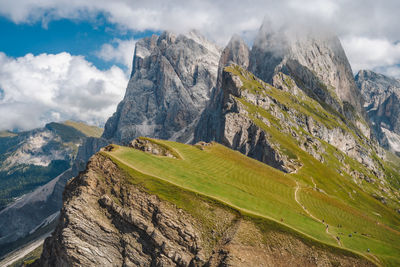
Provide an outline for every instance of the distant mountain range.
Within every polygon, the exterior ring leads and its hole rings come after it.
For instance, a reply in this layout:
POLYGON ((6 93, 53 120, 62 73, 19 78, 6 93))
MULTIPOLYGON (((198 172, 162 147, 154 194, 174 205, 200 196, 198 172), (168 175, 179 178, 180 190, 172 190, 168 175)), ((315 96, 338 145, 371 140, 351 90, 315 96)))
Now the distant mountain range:
POLYGON ((400 155, 400 80, 367 70, 361 70, 356 76, 356 82, 360 89, 365 102, 364 106, 367 112, 376 136, 383 147, 399 155, 400 155))
POLYGON ((30 208, 23 206, 29 202, 36 202, 43 206, 43 201, 54 193, 56 182, 55 178, 71 168, 76 157, 79 147, 88 136, 99 137, 102 133, 102 129, 82 123, 67 121, 63 123, 48 123, 45 127, 24 132, 15 133, 6 131, 1 133, 0 138, 0 212, 0 251, 3 253, 11 248, 10 243, 17 240, 29 233, 33 233, 37 226, 52 216, 57 213, 61 204, 62 186, 54 200, 50 202, 51 207, 42 212, 31 212, 30 208))

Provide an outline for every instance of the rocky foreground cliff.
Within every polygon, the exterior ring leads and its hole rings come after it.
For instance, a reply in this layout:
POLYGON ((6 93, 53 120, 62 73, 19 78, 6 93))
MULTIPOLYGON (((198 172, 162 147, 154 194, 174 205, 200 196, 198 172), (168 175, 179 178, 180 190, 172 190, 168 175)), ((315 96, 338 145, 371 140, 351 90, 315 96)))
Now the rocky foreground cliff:
POLYGON ((130 176, 107 157, 97 153, 90 161, 86 170, 68 183, 64 195, 64 203, 57 228, 51 237, 45 241, 42 257, 31 266, 243 266, 288 266, 293 265, 316 266, 374 266, 370 262, 344 251, 320 247, 293 235, 280 230, 272 225, 268 228, 261 229, 260 225, 248 218, 242 216, 235 210, 187 191, 186 195, 187 201, 197 204, 197 213, 190 212, 160 198, 156 195, 148 193, 147 189, 135 183, 135 177, 130 176))

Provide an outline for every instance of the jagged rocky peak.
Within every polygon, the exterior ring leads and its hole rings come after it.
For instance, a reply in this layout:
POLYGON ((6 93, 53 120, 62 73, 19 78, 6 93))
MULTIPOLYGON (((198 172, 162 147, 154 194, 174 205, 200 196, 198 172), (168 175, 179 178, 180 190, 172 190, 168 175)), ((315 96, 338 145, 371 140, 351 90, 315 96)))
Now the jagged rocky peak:
POLYGON ((202 114, 200 119, 195 129, 194 140, 195 142, 202 141, 220 140, 220 136, 223 125, 221 125, 222 109, 224 91, 222 89, 224 81, 223 75, 225 67, 234 64, 247 69, 249 62, 250 51, 244 40, 239 35, 234 35, 223 50, 219 61, 217 82, 211 94, 210 100, 202 114))
POLYGON ((117 112, 110 118, 106 124, 103 137, 119 143, 126 143, 138 136, 149 136, 157 138, 177 140, 185 143, 192 139, 194 126, 209 99, 211 90, 216 82, 218 67, 221 51, 219 47, 208 40, 196 31, 191 31, 186 34, 176 35, 167 31, 158 36, 154 35, 136 42, 132 74, 123 101, 118 105, 117 112))
POLYGON ((221 57, 219 62, 218 75, 218 79, 216 87, 219 88, 221 87, 222 79, 223 68, 232 64, 236 64, 243 67, 247 69, 249 65, 249 58, 250 50, 245 42, 240 36, 235 34, 232 37, 229 42, 225 48, 222 52, 221 57))
POLYGON ((388 96, 394 92, 400 92, 400 80, 377 73, 370 70, 360 70, 357 74, 355 78, 357 84, 361 91, 367 111, 373 109, 377 109, 380 105, 388 96))
POLYGON ((356 82, 360 89, 365 102, 365 108, 372 123, 375 134, 382 146, 400 155, 400 81, 392 77, 387 76, 367 70, 361 70, 356 76, 356 82))
POLYGON ((309 96, 331 105, 338 111, 350 118, 355 115, 348 113, 348 103, 360 114, 363 114, 362 105, 362 100, 354 80, 351 67, 339 40, 335 35, 313 29, 300 29, 294 26, 285 26, 275 30, 267 21, 262 25, 256 38, 251 53, 249 70, 258 77, 267 82, 271 83, 274 75, 281 71, 301 82, 303 88, 309 96))
POLYGON ((247 45, 243 39, 238 35, 234 34, 232 37, 222 53, 220 61, 220 67, 225 66, 227 66, 231 64, 236 64, 243 67, 243 68, 247 69, 249 64, 249 55, 250 51, 247 45))

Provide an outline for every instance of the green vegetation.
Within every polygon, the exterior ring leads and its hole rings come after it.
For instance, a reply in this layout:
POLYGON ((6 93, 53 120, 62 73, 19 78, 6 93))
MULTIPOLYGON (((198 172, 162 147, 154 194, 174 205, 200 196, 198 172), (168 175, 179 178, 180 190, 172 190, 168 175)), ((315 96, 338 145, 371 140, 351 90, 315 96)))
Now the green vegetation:
POLYGON ((63 123, 63 124, 74 128, 82 133, 86 136, 91 137, 101 137, 102 133, 103 133, 103 129, 95 126, 88 125, 82 122, 77 122, 68 120, 63 123))
POLYGON ((80 131, 76 129, 75 128, 64 124, 52 122, 53 123, 48 123, 45 127, 50 130, 54 132, 59 136, 60 136, 63 142, 77 142, 86 136, 80 131))
MULTIPOLYGON (((216 143, 201 148, 167 141, 156 140, 157 144, 161 144, 174 150, 181 155, 181 159, 176 159, 152 155, 135 149, 116 146, 112 152, 103 152, 129 173, 133 183, 142 185, 150 191, 192 213, 196 213, 196 205, 185 198, 177 191, 187 191, 222 203, 252 218, 261 218, 292 232, 311 242, 328 245, 333 249, 338 249, 338 243, 332 235, 340 237, 342 248, 361 254, 374 261, 378 258, 381 264, 397 266, 400 262, 400 217, 391 210, 352 183, 349 178, 339 174, 329 165, 318 161, 300 149, 295 150, 293 143, 292 151, 305 165, 295 174, 286 174, 216 143), (298 196, 300 202, 315 217, 328 223, 331 235, 327 234, 322 222, 309 216, 295 200, 294 194, 297 180, 300 185, 298 196), (313 181, 320 190, 314 189, 313 181), (367 252, 368 247, 372 252, 367 252)), ((291 144, 287 142, 288 150, 291 144)))
MULTIPOLYGON (((318 102, 300 91, 296 94, 275 88, 258 79, 253 75, 237 66, 224 68, 240 78, 243 84, 241 90, 247 93, 234 99, 247 111, 247 116, 267 134, 269 142, 289 158, 300 162, 302 167, 292 174, 286 174, 217 144, 190 146, 166 141, 147 139, 179 155, 179 159, 174 159, 152 155, 124 147, 116 147, 115 151, 106 154, 129 173, 136 183, 142 185, 150 191, 194 214, 198 211, 195 205, 172 187, 220 202, 255 221, 262 220, 261 225, 275 226, 298 236, 314 245, 327 245, 332 249, 342 249, 362 255, 381 265, 400 266, 400 215, 394 210, 399 205, 390 197, 386 205, 371 195, 382 192, 380 182, 371 183, 363 179, 353 178, 350 173, 355 172, 378 181, 374 173, 356 160, 348 156, 323 140, 313 137, 321 145, 313 147, 320 152, 324 160, 320 161, 299 147, 302 139, 294 138, 293 134, 305 138, 312 136, 293 119, 293 111, 303 116, 311 117, 314 121, 331 129, 337 128, 352 135, 360 145, 372 151, 370 156, 385 170, 388 181, 389 194, 396 194, 400 184, 400 159, 393 155, 388 155, 389 159, 385 162, 378 157, 354 126, 329 106, 318 102), (245 97, 248 93, 271 99, 270 109, 266 110, 245 97)), ((295 85, 293 80, 282 74, 287 87, 292 90, 295 85)))
POLYGON ((0 168, 3 167, 0 171, 0 210, 13 201, 14 199, 32 191, 38 187, 45 184, 69 168, 71 163, 70 161, 77 152, 78 148, 77 143, 79 143, 88 136, 100 137, 102 133, 102 129, 94 126, 89 126, 83 123, 70 121, 63 123, 50 123, 46 125, 47 129, 53 132, 60 137, 55 140, 50 141, 48 147, 43 147, 44 150, 48 149, 59 150, 71 149, 70 158, 66 157, 65 160, 56 160, 51 162, 49 166, 40 166, 24 164, 19 164, 10 168, 1 165, 6 159, 10 156, 29 138, 32 133, 31 131, 23 132, 17 134, 6 131, 0 132, 0 168))
POLYGON ((16 261, 8 267, 18 267, 27 265, 32 263, 36 260, 39 259, 42 253, 43 249, 43 245, 41 245, 36 248, 36 249, 29 253, 25 256, 19 260, 16 261))
POLYGON ((9 137, 13 137, 18 135, 15 133, 13 133, 9 131, 0 131, 0 138, 9 137))
POLYGON ((36 188, 40 186, 45 184, 59 175, 70 167, 69 161, 59 160, 55 160, 50 163, 49 166, 20 165, 9 170, 0 171, 0 210, 4 208, 8 204, 12 202, 15 198, 32 191, 36 188))

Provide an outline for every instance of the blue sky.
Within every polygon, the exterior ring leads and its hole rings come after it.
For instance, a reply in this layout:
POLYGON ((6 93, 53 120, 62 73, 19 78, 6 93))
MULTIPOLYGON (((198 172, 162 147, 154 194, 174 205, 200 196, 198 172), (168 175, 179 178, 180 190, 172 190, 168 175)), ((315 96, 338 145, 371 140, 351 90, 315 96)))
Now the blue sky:
POLYGON ((156 31, 127 29, 106 19, 100 12, 98 15, 89 19, 74 19, 62 18, 44 23, 40 20, 31 22, 16 23, 4 16, 0 16, 0 36, 4 36, 0 42, 0 114, 10 114, 10 116, 0 116, 0 130, 7 130, 20 131, 40 127, 51 121, 62 121, 70 119, 96 125, 103 126, 106 120, 115 110, 117 104, 122 100, 131 70, 135 41, 141 38, 160 33, 156 31), (62 65, 69 66, 62 69, 62 65), (80 70, 78 74, 73 70, 80 70))
POLYGON ((231 0, 228 6, 225 1, 213 0, 170 0, 166 1, 154 0, 141 1, 137 0, 0 0, 0 114, 8 114, 0 117, 0 130, 12 129, 25 130, 42 126, 49 121, 78 120, 101 126, 115 112, 116 106, 123 98, 129 77, 135 42, 142 37, 168 30, 177 33, 184 33, 192 29, 197 29, 207 37, 223 47, 233 34, 238 34, 251 43, 263 20, 267 17, 277 27, 294 22, 298 25, 320 27, 338 34, 354 71, 361 69, 372 69, 388 75, 400 78, 400 32, 398 10, 400 10, 400 1, 396 0, 379 1, 373 0, 280 0, 255 0, 251 1, 231 0))
POLYGON ((121 67, 125 67, 119 62, 103 60, 96 55, 96 51, 100 50, 103 44, 110 43, 116 38, 123 40, 138 39, 157 33, 153 31, 136 31, 119 29, 118 25, 110 23, 103 15, 98 15, 95 20, 91 19, 90 21, 80 20, 63 19, 51 21, 45 25, 39 21, 31 23, 16 24, 7 18, 0 16, 0 36, 4 36, 0 42, 0 51, 1 51, 12 57, 22 57, 29 53, 36 55, 43 53, 56 54, 62 52, 67 52, 73 55, 82 55, 100 69, 105 69, 110 68, 114 63, 121 67))

